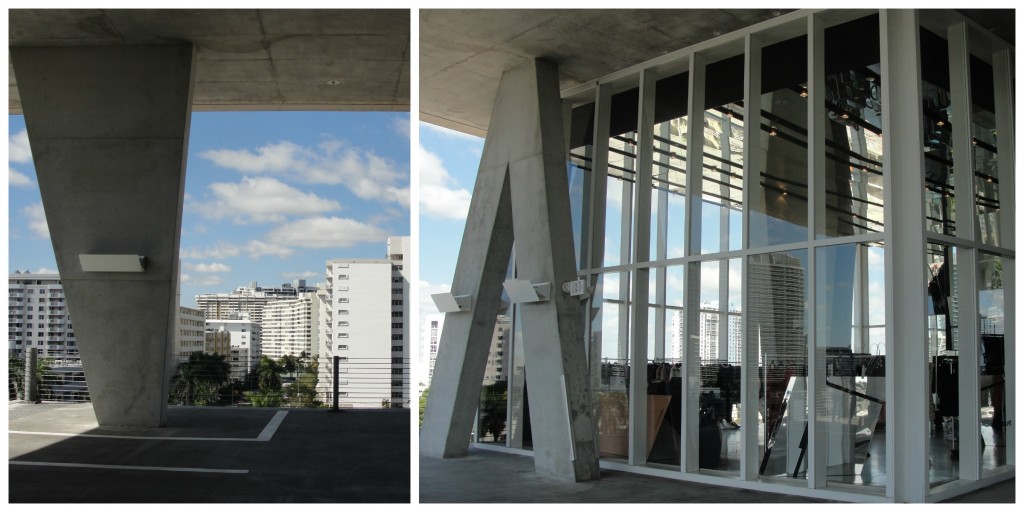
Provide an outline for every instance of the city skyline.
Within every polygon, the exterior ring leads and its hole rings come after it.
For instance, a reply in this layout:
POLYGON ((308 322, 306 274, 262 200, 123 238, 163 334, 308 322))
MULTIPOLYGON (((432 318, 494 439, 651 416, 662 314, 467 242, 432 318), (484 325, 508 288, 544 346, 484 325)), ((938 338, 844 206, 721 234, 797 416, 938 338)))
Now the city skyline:
MULTIPOLYGON (((254 281, 273 288, 300 278, 314 284, 323 281, 323 262, 333 258, 383 258, 388 235, 409 235, 409 114, 392 112, 198 112, 192 114, 180 251, 180 305, 194 307, 196 294, 226 292, 254 281)), ((8 271, 53 272, 57 269, 43 211, 23 117, 9 116, 9 148, 8 271)))

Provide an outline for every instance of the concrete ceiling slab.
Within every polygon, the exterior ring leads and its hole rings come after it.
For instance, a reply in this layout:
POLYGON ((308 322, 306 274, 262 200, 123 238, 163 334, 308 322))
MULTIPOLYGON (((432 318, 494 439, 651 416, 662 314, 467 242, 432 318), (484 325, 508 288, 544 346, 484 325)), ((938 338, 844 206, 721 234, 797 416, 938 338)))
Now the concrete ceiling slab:
MULTIPOLYGON (((517 10, 498 9, 472 10, 425 9, 420 12, 420 120, 476 135, 486 135, 491 108, 502 72, 534 58, 545 58, 559 65, 559 79, 563 89, 589 81, 691 45, 768 20, 793 10, 789 9, 745 9, 517 10)), ((1013 10, 969 10, 962 13, 1004 38, 1013 43, 1013 10)))
MULTIPOLYGON (((409 43, 410 11, 399 9, 364 10, 352 9, 132 9, 122 10, 70 9, 13 9, 9 11, 9 46, 44 46, 194 43, 197 53, 193 109, 197 111, 226 110, 408 110, 410 96, 409 43)), ((21 113, 21 103, 13 64, 9 68, 9 113, 21 113)))

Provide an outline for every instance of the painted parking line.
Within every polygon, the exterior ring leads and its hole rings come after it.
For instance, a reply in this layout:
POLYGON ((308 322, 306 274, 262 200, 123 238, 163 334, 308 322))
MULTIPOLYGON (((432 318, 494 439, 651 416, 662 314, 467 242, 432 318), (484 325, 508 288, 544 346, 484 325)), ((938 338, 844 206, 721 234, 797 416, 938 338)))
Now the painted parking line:
POLYGON ((257 438, 198 437, 140 436, 101 434, 45 432, 25 431, 7 431, 11 434, 41 436, 72 437, 79 437, 113 439, 153 440, 164 441, 210 441, 233 442, 269 442, 283 421, 289 411, 278 411, 269 421, 257 438))
POLYGON ((139 471, 160 471, 183 472, 213 473, 234 474, 249 474, 249 469, 225 469, 203 468, 173 467, 143 466, 90 464, 49 462, 19 461, 9 461, 9 465, 38 466, 63 467, 74 468, 99 469, 109 469, 139 471))
POLYGON ((288 412, 286 411, 278 411, 272 419, 268 423, 256 439, 258 441, 270 441, 283 421, 288 412))

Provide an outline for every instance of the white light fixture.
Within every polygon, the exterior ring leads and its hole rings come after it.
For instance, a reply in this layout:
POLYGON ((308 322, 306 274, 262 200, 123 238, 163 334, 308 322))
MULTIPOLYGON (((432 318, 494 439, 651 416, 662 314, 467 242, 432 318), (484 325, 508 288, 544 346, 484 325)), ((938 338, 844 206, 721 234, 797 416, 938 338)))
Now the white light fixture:
POLYGON ((580 279, 573 281, 569 281, 562 284, 562 291, 573 297, 577 297, 581 300, 585 300, 590 296, 586 281, 582 279, 580 279))
POLYGON ((451 293, 441 293, 437 294, 432 294, 431 297, 439 312, 446 313, 450 313, 468 311, 472 311, 472 295, 467 295, 455 296, 451 293))
POLYGON ((83 272, 144 272, 146 265, 146 256, 127 254, 80 254, 79 257, 81 267, 83 272))
POLYGON ((549 282, 534 284, 528 280, 506 280, 503 285, 513 304, 520 303, 526 303, 548 301, 550 297, 551 283, 549 282))

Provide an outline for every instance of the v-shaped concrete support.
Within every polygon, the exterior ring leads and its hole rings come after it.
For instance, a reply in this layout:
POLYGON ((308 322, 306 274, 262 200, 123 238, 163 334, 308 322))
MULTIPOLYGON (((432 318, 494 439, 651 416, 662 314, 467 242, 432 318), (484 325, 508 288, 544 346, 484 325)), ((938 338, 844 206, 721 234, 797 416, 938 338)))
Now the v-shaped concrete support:
POLYGON ((535 61, 504 73, 494 106, 452 287, 452 294, 473 296, 472 310, 447 314, 421 433, 421 453, 437 457, 458 457, 466 454, 511 251, 514 239, 516 245, 518 277, 536 283, 551 283, 551 300, 520 304, 536 472, 545 476, 566 480, 583 481, 599 478, 583 333, 584 309, 579 300, 561 292, 561 284, 576 279, 561 108, 556 67, 543 61, 535 61))

